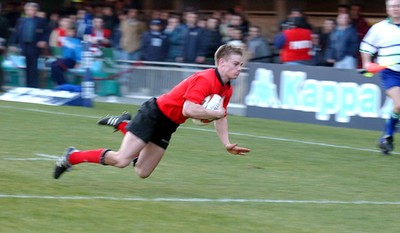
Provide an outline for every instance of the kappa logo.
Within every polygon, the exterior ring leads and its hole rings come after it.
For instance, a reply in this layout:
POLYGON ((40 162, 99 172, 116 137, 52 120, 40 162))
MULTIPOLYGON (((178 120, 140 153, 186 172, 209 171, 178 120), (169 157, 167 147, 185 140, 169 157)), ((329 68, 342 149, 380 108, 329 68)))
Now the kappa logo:
POLYGON ((262 68, 258 68, 255 73, 255 78, 251 85, 249 93, 245 99, 246 105, 261 107, 294 110, 309 112, 315 112, 315 119, 323 121, 328 121, 333 114, 335 121, 344 123, 349 122, 352 116, 356 116, 374 118, 389 118, 393 103, 388 97, 382 105, 381 98, 382 94, 379 86, 371 83, 360 84, 353 82, 342 82, 307 79, 307 72, 297 71, 282 71, 278 80, 280 80, 279 87, 275 82, 274 73, 270 70, 262 68))

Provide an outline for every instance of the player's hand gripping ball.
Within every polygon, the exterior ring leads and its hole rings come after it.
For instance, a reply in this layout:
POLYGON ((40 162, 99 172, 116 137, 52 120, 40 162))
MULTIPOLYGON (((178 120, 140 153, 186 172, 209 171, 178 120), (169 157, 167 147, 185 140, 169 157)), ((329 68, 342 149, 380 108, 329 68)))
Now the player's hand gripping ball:
MULTIPOLYGON (((203 100, 202 105, 203 107, 210 110, 218 110, 218 109, 222 103, 222 97, 216 94, 213 94, 208 96, 203 100)), ((199 126, 203 126, 207 125, 217 119, 192 119, 192 120, 194 124, 199 126)))

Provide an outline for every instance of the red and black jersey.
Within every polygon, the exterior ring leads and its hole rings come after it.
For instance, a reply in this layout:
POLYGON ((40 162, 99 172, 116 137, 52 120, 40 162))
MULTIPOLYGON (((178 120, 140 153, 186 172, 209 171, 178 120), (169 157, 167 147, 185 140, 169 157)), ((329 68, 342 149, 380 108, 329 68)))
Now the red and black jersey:
POLYGON ((224 108, 226 109, 232 94, 233 89, 230 82, 224 84, 217 69, 207 69, 194 74, 193 74, 173 88, 170 92, 164 94, 157 98, 157 104, 161 112, 171 120, 178 124, 184 123, 187 119, 182 113, 184 102, 188 100, 197 104, 201 104, 206 97, 212 94, 217 94, 224 98, 224 108))

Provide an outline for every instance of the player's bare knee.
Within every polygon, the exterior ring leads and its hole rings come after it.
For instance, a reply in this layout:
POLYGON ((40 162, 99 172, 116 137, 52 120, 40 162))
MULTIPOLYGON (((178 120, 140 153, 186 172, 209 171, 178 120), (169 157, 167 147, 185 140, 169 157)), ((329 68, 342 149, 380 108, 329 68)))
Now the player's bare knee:
POLYGON ((151 174, 145 174, 147 173, 143 174, 138 174, 137 172, 138 177, 144 179, 148 178, 150 175, 151 174))
POLYGON ((142 169, 139 167, 135 167, 136 174, 141 178, 144 179, 150 176, 151 174, 152 173, 145 170, 146 169, 142 169))

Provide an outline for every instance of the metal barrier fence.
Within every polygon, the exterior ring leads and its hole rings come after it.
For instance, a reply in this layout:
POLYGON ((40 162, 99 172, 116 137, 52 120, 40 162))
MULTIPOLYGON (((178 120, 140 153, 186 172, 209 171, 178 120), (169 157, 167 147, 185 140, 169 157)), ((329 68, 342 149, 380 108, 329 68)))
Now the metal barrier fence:
MULTIPOLYGON (((134 98, 142 98, 154 96, 158 96, 169 91, 180 82, 194 73, 207 68, 212 68, 215 66, 202 65, 198 65, 179 63, 151 62, 145 62, 117 61, 118 70, 122 73, 126 70, 130 69, 130 72, 121 75, 119 78, 120 87, 122 96, 134 98)), ((231 104, 237 104, 244 105, 244 100, 248 90, 248 77, 247 70, 243 68, 243 70, 237 79, 231 82, 234 88, 233 95, 231 99, 231 104)))
MULTIPOLYGON (((93 74, 96 79, 96 93, 101 96, 114 95, 120 95, 124 97, 133 98, 146 99, 154 96, 158 96, 169 91, 180 82, 196 72, 209 68, 213 68, 215 66, 206 65, 181 63, 161 62, 132 61, 120 60, 115 61, 103 59, 100 63, 103 65, 94 65, 93 70, 93 74)), ((25 64, 22 56, 9 57, 2 65, 5 72, 5 84, 13 86, 25 86, 25 76, 24 74, 25 64)), ((233 104, 244 105, 244 100, 248 90, 248 78, 247 69, 243 68, 242 72, 237 79, 232 81, 234 91, 230 103, 233 104)), ((54 85, 52 80, 50 79, 49 68, 44 65, 44 60, 42 65, 38 67, 45 79, 41 86, 45 88, 52 88, 54 85)), ((67 79, 75 84, 79 83, 79 79, 84 75, 84 69, 79 68, 77 69, 71 69, 67 74, 67 79)))

